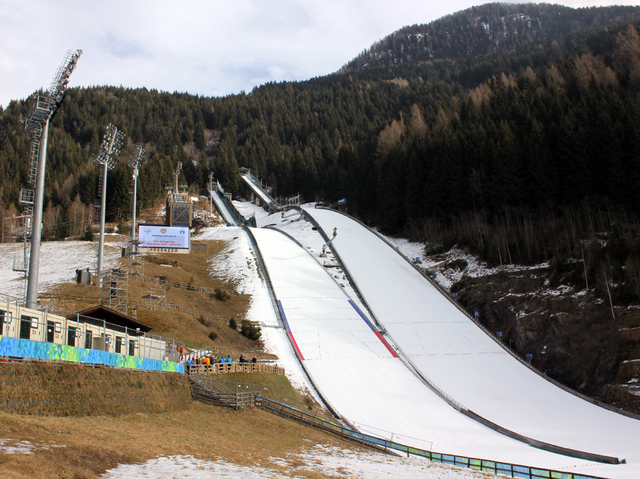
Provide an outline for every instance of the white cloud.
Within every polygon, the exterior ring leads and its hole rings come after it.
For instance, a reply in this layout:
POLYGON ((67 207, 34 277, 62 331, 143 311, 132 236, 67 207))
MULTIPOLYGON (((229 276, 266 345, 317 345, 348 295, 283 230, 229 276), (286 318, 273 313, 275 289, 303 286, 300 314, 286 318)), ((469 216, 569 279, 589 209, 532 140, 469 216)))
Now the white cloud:
MULTIPOLYGON (((447 14, 467 8, 478 2, 459 0, 438 3, 410 0, 283 0, 266 1, 261 0, 190 0, 179 2, 164 0, 113 0, 109 2, 86 0, 3 0, 0 4, 0 72, 0 104, 6 106, 11 99, 25 98, 39 88, 47 88, 67 50, 81 48, 84 52, 71 79, 70 86, 119 85, 216 96, 249 91, 256 85, 267 81, 302 80, 334 72, 373 43, 405 25, 430 22, 447 14)), ((562 3, 575 7, 629 2, 567 1, 562 3)))

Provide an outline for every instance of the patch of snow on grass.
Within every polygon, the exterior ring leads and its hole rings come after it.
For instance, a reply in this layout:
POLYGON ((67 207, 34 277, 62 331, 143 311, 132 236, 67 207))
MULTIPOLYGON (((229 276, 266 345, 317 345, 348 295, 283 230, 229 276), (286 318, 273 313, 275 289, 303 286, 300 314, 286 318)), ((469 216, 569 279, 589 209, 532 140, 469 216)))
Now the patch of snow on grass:
POLYGON ((279 478, 292 476, 284 476, 274 471, 257 466, 242 466, 219 459, 214 461, 201 460, 188 455, 182 456, 158 457, 140 465, 120 465, 99 477, 103 479, 134 479, 138 478, 153 479, 175 478, 208 479, 212 477, 229 477, 244 479, 279 478))
POLYGON ((121 465, 102 474, 101 479, 127 479, 132 478, 159 479, 179 477, 194 479, 216 477, 229 477, 247 479, 272 478, 290 478, 299 477, 298 472, 319 472, 323 477, 375 479, 380 478, 411 479, 418 477, 426 479, 478 479, 488 477, 483 473, 431 462, 419 457, 402 457, 367 451, 356 451, 330 446, 318 445, 299 454, 290 454, 283 458, 270 457, 270 461, 278 470, 259 465, 251 466, 240 465, 221 460, 203 460, 189 456, 158 457, 140 465, 121 465))
POLYGON ((54 448, 66 447, 67 446, 54 444, 49 445, 44 443, 36 444, 24 440, 22 441, 11 439, 0 439, 0 453, 7 454, 32 454, 38 450, 51 450, 54 448))

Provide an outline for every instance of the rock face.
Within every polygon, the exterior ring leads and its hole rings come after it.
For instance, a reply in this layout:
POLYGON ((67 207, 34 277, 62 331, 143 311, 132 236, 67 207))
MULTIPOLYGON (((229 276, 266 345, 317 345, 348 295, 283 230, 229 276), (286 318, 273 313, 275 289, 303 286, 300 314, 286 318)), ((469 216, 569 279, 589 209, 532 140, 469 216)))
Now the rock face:
POLYGON ((640 312, 637 307, 617 308, 612 312, 608 302, 588 291, 577 292, 570 286, 549 287, 547 267, 514 271, 487 270, 487 274, 469 274, 471 269, 466 261, 459 259, 446 261, 440 273, 446 278, 452 279, 451 291, 457 293, 458 300, 470 313, 479 312, 481 322, 494 333, 501 331, 503 341, 521 356, 532 355, 532 365, 554 379, 583 394, 635 413, 640 413, 640 359, 640 338, 640 312))

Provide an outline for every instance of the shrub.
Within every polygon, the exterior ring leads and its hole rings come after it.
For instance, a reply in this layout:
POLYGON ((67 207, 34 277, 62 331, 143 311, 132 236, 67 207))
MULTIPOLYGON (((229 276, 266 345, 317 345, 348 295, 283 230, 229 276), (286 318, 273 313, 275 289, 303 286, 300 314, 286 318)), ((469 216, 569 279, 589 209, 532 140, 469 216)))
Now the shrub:
POLYGON ((209 334, 209 338, 213 341, 215 341, 218 337, 218 336, 217 332, 213 331, 212 330, 209 334))
POLYGON ((124 218, 121 218, 117 225, 119 234, 123 235, 127 235, 131 232, 128 225, 124 218))
POLYGON ((261 336, 261 327, 247 320, 242 320, 241 327, 241 334, 251 340, 258 340, 261 336))
POLYGON ((237 329, 237 321, 232 317, 229 321, 228 326, 232 329, 237 329))
POLYGON ((220 288, 215 288, 214 292, 214 296, 217 300, 222 301, 226 301, 230 299, 230 294, 220 288))
POLYGON ((91 225, 87 225, 82 239, 86 241, 93 241, 94 237, 92 227, 91 229, 91 225))

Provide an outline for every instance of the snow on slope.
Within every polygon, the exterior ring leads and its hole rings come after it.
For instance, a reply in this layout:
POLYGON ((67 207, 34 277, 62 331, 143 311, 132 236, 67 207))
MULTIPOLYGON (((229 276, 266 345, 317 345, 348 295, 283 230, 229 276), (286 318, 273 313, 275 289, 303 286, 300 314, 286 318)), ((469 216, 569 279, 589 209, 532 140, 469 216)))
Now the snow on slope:
POLYGON ((225 248, 220 255, 210 261, 210 271, 213 276, 225 278, 241 293, 251 296, 251 303, 245 319, 262 323, 262 339, 266 350, 278 356, 278 365, 284 367, 287 376, 294 387, 302 392, 308 392, 315 396, 314 392, 305 375, 286 336, 278 329, 279 325, 264 280, 259 273, 255 255, 251 248, 247 234, 241 227, 233 226, 220 226, 203 229, 201 234, 194 238, 198 240, 215 240, 227 242, 225 248))
MULTIPOLYGON (((405 369, 382 374, 378 367, 376 374, 367 373, 359 380, 353 381, 354 374, 343 374, 344 365, 352 361, 334 358, 327 367, 317 365, 318 377, 325 381, 333 381, 339 391, 329 396, 332 401, 347 405, 346 409, 360 428, 371 433, 428 448, 433 438, 439 443, 439 428, 446 429, 464 455, 474 455, 496 459, 504 451, 517 450, 522 452, 506 456, 520 458, 519 463, 578 471, 588 474, 598 474, 600 465, 554 455, 555 461, 548 462, 548 454, 495 434, 474 423, 473 428, 479 428, 478 433, 469 434, 468 426, 447 420, 451 409, 441 401, 412 394, 415 377, 407 374, 405 369), (394 392, 392 404, 382 405, 378 392, 390 389, 394 392), (428 424, 417 423, 412 415, 416 411, 425 414, 428 424), (468 442, 483 442, 484 449, 479 451, 466 446, 468 442), (389 411, 380 422, 376 416, 381 411, 389 411), (364 401, 353 401, 353 394, 360 394, 364 401), (411 428, 405 428, 404 423, 412 423, 411 428), (330 371, 335 371, 336 377, 331 377, 330 371)), ((211 262, 212 271, 231 277, 241 292, 252 295, 252 304, 247 317, 264 323, 263 335, 268 349, 280 356, 280 362, 287 370, 287 374, 298 387, 305 388, 306 380, 291 346, 282 330, 276 328, 277 322, 247 241, 240 228, 207 228, 198 239, 214 239, 229 240, 225 261, 211 262)), ((97 243, 71 242, 42 243, 40 291, 60 281, 72 281, 76 268, 95 268, 97 243)), ((404 467, 394 462, 389 473, 383 472, 379 465, 370 463, 371 459, 356 459, 336 458, 336 473, 327 465, 331 458, 316 469, 338 477, 379 477, 390 475, 397 477, 484 477, 466 469, 438 471, 437 465, 431 465, 427 474, 421 469, 412 469, 403 476, 404 467)), ((287 212, 284 218, 279 215, 268 215, 262 210, 246 203, 236 204, 241 213, 243 208, 256 214, 259 227, 271 222, 293 234, 304 243, 307 251, 317 256, 324 242, 296 212, 287 212)), ((1 282, 0 293, 19 291, 15 280, 21 274, 12 271, 14 257, 22 254, 21 244, 0 244, 0 267, 5 281, 1 282)), ((628 469, 621 466, 606 467, 600 474, 612 477, 638 477, 616 472, 628 469)), ((176 470, 186 477, 199 477, 178 458, 174 460, 176 470)), ((412 257, 421 251, 418 245, 398 242, 399 249, 412 257)), ((332 275, 342 290, 349 292, 349 284, 343 284, 344 277, 339 269, 332 269, 332 275)), ((106 247, 107 264, 120 256, 119 244, 112 248, 106 247)), ((155 475, 147 472, 137 476, 130 471, 126 474, 112 477, 169 477, 156 469, 155 475)), ((354 361, 348 367, 354 372, 354 368, 367 367, 367 361, 354 361)), ((242 470, 236 470, 233 477, 255 477, 242 470)), ((215 466, 200 463, 192 469, 208 467, 215 471, 215 466)), ((163 470, 168 473, 171 469, 165 463, 163 470)), ((390 362, 390 358, 384 358, 380 363, 390 362)), ((334 262, 331 257, 321 261, 334 262)), ((339 228, 340 236, 346 231, 339 228)))
MULTIPOLYGON (((390 352, 349 303, 342 288, 331 279, 324 269, 308 252, 280 233, 267 229, 257 229, 254 233, 267 268, 277 297, 281 302, 292 340, 298 346, 303 363, 321 393, 336 411, 364 432, 433 451, 555 469, 574 467, 587 468, 591 463, 542 451, 493 431, 453 409, 422 382, 397 358, 390 352)), ((380 282, 380 274, 374 278, 380 282)))
MULTIPOLYGON (((98 243, 82 241, 59 241, 57 242, 42 242, 40 252, 38 293, 44 292, 54 285, 59 283, 75 281, 75 270, 89 268, 94 271, 97 266, 97 259, 98 243)), ((0 248, 0 295, 8 294, 14 297, 23 298, 25 289, 24 273, 13 271, 14 261, 22 262, 24 256, 22 243, 1 243, 0 248)), ((122 242, 105 243, 104 254, 104 267, 109 268, 121 257, 122 242)))
POLYGON ((386 328, 395 343, 404 351, 423 374, 463 406, 504 427, 538 440, 583 451, 626 459, 629 464, 617 466, 594 466, 592 470, 609 477, 640 477, 640 422, 591 404, 551 384, 510 356, 503 348, 468 319, 399 255, 375 235, 353 220, 334 211, 308 209, 326 232, 337 226, 339 232, 334 244, 379 320, 386 328))

